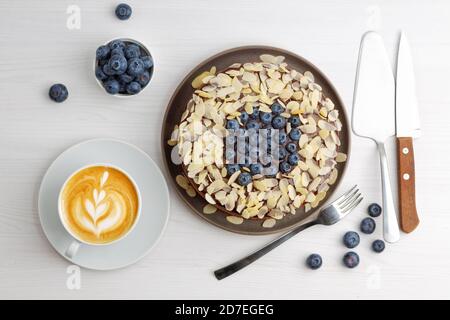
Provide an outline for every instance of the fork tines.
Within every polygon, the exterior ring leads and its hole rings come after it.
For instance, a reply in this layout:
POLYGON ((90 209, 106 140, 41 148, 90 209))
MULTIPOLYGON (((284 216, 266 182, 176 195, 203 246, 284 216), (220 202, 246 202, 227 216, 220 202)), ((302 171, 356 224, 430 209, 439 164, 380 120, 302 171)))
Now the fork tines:
POLYGON ((342 196, 335 201, 334 200, 333 205, 337 206, 342 213, 345 213, 355 208, 363 199, 356 184, 353 187, 342 196))

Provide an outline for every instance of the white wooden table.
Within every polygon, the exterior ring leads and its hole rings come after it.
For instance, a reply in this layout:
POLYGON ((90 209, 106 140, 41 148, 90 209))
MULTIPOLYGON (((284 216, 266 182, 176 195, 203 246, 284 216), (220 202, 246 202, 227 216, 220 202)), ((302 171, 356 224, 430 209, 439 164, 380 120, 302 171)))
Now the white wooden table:
POLYGON ((133 8, 133 18, 122 23, 112 14, 117 1, 60 1, 2 0, 0 4, 0 204, 0 298, 154 298, 295 299, 346 298, 450 298, 450 214, 449 210, 450 172, 449 78, 450 70, 450 2, 443 0, 427 1, 411 0, 393 1, 359 0, 331 1, 183 0, 127 1, 133 8), (162 113, 174 89, 185 74, 195 65, 212 54, 231 47, 250 44, 272 45, 291 50, 312 61, 327 74, 337 87, 350 113, 357 55, 361 34, 370 28, 375 28, 383 35, 393 59, 399 29, 407 30, 415 59, 423 135, 416 143, 417 203, 422 222, 419 228, 380 255, 370 252, 370 241, 381 237, 380 227, 373 236, 364 236, 358 249, 362 262, 356 270, 348 270, 341 265, 341 257, 346 251, 340 241, 345 231, 357 228, 368 203, 381 200, 377 152, 371 141, 353 137, 349 170, 339 192, 358 182, 366 197, 363 205, 344 221, 331 228, 317 227, 304 232, 242 272, 220 282, 213 277, 212 271, 248 253, 275 237, 271 236, 254 237, 232 234, 210 225, 191 213, 177 196, 172 197, 170 223, 159 245, 139 263, 122 270, 107 272, 81 270, 80 289, 72 281, 75 270, 51 248, 40 227, 37 210, 38 188, 43 175, 53 159, 70 145, 88 138, 111 137, 125 140, 142 148, 163 167, 159 143, 162 113), (117 99, 102 92, 95 82, 92 72, 92 61, 95 49, 101 43, 118 36, 133 37, 148 44, 156 60, 155 75, 150 87, 141 95, 130 99, 117 99), (71 97, 62 104, 54 103, 47 98, 48 87, 57 81, 68 85, 71 97), (312 252, 319 252, 324 258, 324 266, 314 273, 304 266, 305 257, 312 252), (75 19, 79 8, 81 18, 79 30, 75 19))

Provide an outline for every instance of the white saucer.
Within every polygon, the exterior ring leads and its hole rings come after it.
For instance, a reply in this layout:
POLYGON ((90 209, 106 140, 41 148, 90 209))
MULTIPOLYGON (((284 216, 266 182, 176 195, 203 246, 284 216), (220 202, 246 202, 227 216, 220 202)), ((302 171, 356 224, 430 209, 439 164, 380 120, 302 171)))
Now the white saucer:
POLYGON ((169 215, 169 194, 166 182, 160 170, 154 161, 145 153, 133 145, 116 140, 106 139, 96 139, 83 142, 73 146, 65 151, 51 164, 42 181, 39 193, 38 208, 42 227, 48 239, 58 253, 73 263, 86 268, 100 270, 110 270, 124 267, 134 263, 146 255, 159 240, 166 226, 169 215), (142 211, 141 216, 135 228, 127 237, 113 244, 105 246, 94 246, 82 245, 73 259, 69 259, 63 254, 73 239, 64 228, 58 217, 57 200, 59 191, 66 178, 72 173, 79 168, 92 163, 109 163, 122 168, 132 176, 139 187, 142 198, 142 211))

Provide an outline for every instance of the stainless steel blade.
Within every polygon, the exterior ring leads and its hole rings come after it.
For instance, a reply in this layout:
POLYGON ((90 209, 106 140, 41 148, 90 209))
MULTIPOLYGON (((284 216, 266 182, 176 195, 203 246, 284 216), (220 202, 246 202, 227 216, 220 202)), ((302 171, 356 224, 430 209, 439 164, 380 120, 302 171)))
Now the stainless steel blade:
POLYGON ((413 62, 410 47, 406 35, 402 32, 400 40, 397 62, 396 89, 396 133, 397 137, 412 137, 416 138, 420 136, 420 123, 415 84, 415 80, 413 62))
POLYGON ((353 105, 352 123, 353 131, 358 135, 373 139, 377 144, 380 160, 383 202, 383 235, 385 240, 392 243, 400 240, 400 233, 397 218, 396 209, 393 197, 388 166, 384 142, 390 137, 395 135, 395 83, 391 65, 384 46, 381 36, 375 32, 367 32, 362 38, 358 64, 353 105))
POLYGON ((375 32, 367 32, 362 38, 361 42, 353 103, 352 126, 355 133, 360 136, 367 137, 379 142, 383 142, 389 137, 395 135, 395 83, 391 65, 381 36, 375 32))

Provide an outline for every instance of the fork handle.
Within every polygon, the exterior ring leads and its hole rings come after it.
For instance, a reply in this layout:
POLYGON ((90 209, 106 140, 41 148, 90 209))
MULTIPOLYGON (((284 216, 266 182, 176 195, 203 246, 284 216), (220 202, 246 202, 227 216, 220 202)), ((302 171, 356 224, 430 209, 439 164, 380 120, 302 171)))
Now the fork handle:
POLYGON ((219 269, 214 272, 215 277, 219 280, 223 279, 231 275, 247 266, 263 256, 286 241, 305 229, 319 223, 315 220, 304 224, 290 231, 276 239, 271 242, 262 248, 256 251, 248 256, 237 261, 223 268, 219 269))
POLYGON ((384 143, 380 142, 378 144, 378 149, 380 157, 381 177, 382 183, 383 217, 383 232, 384 238, 387 242, 392 243, 397 242, 400 238, 400 232, 398 224, 397 216, 393 196, 390 180, 386 154, 385 147, 384 143))

